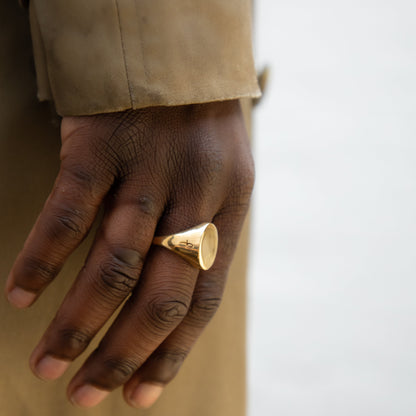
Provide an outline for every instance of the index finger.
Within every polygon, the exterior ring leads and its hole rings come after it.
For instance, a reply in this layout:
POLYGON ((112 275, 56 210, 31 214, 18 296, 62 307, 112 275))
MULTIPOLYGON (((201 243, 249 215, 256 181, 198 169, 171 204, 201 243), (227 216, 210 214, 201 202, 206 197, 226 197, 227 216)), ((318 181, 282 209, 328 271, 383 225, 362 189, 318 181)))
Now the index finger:
POLYGON ((6 283, 6 294, 10 303, 19 308, 29 307, 49 283, 56 277, 67 258, 81 242, 88 232, 104 197, 111 185, 111 179, 97 181, 97 174, 91 166, 77 162, 67 162, 62 164, 53 189, 12 268, 6 283))

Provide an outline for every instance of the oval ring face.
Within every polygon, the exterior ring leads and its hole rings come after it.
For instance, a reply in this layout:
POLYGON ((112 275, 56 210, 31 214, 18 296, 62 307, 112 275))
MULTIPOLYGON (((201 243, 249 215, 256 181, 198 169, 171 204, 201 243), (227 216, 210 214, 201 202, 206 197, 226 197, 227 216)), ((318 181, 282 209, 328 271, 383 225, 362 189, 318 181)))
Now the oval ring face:
POLYGON ((174 234, 166 236, 156 236, 153 240, 153 244, 160 245, 176 253, 186 260, 192 265, 203 270, 208 270, 213 264, 216 257, 218 246, 218 232, 216 226, 211 223, 202 223, 190 229, 174 234))
POLYGON ((213 264, 215 260, 218 247, 218 233, 216 228, 214 224, 210 223, 205 230, 201 241, 199 251, 200 259, 200 265, 203 270, 208 270, 213 264))

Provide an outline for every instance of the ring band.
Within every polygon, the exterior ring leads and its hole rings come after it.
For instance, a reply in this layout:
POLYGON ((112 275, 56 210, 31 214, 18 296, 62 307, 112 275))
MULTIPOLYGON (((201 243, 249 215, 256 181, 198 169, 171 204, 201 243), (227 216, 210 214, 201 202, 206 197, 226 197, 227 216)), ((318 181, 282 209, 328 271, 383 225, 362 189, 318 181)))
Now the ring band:
POLYGON ((218 247, 218 234, 217 229, 213 223, 202 223, 190 229, 174 234, 166 236, 158 236, 153 239, 153 244, 162 246, 174 252, 189 262, 193 266, 207 271, 214 263, 218 247))

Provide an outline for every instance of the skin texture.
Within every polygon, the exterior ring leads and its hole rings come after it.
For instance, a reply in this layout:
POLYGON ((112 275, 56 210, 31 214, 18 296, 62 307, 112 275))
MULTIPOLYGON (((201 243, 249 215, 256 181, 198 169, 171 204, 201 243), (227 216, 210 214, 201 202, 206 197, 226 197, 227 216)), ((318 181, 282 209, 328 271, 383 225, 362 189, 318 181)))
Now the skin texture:
POLYGON ((30 306, 59 272, 67 258, 87 234, 100 206, 104 204, 104 216, 84 266, 31 357, 30 364, 35 375, 49 380, 58 378, 85 349, 93 337, 123 301, 128 298, 120 313, 96 349, 81 367, 68 386, 68 396, 74 403, 84 407, 96 406, 112 390, 122 385, 125 399, 131 406, 148 407, 158 398, 164 387, 175 375, 195 342, 219 306, 230 264, 248 207, 254 180, 254 169, 243 118, 238 101, 223 102, 174 107, 158 107, 94 116, 64 118, 62 124, 61 168, 52 191, 9 275, 5 292, 11 303, 21 308, 30 306), (166 235, 184 230, 202 222, 214 222, 218 229, 219 243, 218 255, 212 269, 200 272, 175 254, 163 248, 151 245, 154 235, 166 235))

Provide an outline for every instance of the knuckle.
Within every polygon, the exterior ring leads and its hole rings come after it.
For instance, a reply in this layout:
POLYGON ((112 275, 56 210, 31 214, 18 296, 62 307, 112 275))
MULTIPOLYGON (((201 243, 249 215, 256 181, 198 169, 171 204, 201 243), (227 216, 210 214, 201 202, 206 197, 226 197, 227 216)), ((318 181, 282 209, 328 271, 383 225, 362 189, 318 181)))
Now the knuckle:
POLYGON ((181 349, 173 349, 169 350, 156 350, 149 359, 141 371, 143 378, 149 380, 165 384, 169 383, 176 375, 188 354, 188 351, 181 349))
POLYGON ((90 342, 92 338, 92 334, 80 329, 76 328, 65 328, 58 330, 56 340, 54 344, 53 353, 56 356, 63 359, 74 359, 86 349, 90 342))
POLYGON ((191 304, 188 316, 192 322, 193 326, 205 326, 212 318, 218 309, 220 305, 222 300, 221 296, 195 296, 191 304))
POLYGON ((97 363, 96 362, 95 374, 89 381, 99 388, 106 390, 112 390, 125 383, 134 373, 137 370, 138 366, 133 360, 122 357, 111 357, 97 363))
POLYGON ((106 371, 110 377, 110 379, 118 385, 121 384, 129 378, 130 378, 132 374, 136 371, 137 365, 132 361, 126 358, 112 358, 105 360, 103 364, 106 369, 106 371))
POLYGON ((152 355, 152 359, 156 361, 160 361, 165 362, 176 365, 178 363, 182 363, 188 355, 188 351, 181 349, 177 349, 163 350, 157 351, 152 355))
POLYGON ((22 265, 19 271, 18 275, 26 280, 22 283, 19 278, 16 279, 18 284, 23 288, 32 291, 38 291, 46 285, 50 283, 60 271, 61 266, 49 262, 45 260, 34 257, 28 256, 23 259, 22 265))
POLYGON ((172 297, 168 295, 160 295, 155 297, 148 302, 147 311, 148 317, 155 328, 162 331, 166 331, 177 325, 187 314, 189 307, 189 300, 182 297, 172 297))
POLYGON ((108 260, 101 264, 99 274, 106 292, 110 291, 111 294, 117 297, 124 297, 130 293, 137 283, 139 275, 138 267, 141 262, 141 257, 139 253, 133 250, 127 249, 119 249, 114 251, 108 260))
POLYGON ((150 197, 145 195, 142 195, 137 198, 137 204, 139 209, 141 213, 147 216, 153 217, 155 216, 157 211, 156 206, 154 199, 150 197))
POLYGON ((69 159, 62 160, 62 168, 64 176, 66 180, 64 185, 61 184, 59 190, 72 193, 75 196, 79 196, 83 197, 86 193, 91 194, 99 178, 91 172, 91 167, 87 168, 85 163, 81 163, 77 158, 76 162, 69 159))
POLYGON ((56 221, 52 222, 49 228, 50 234, 55 238, 59 238, 63 235, 68 238, 79 240, 87 233, 89 228, 85 221, 85 217, 80 210, 72 208, 62 208, 55 216, 56 221))
POLYGON ((74 183, 82 188, 85 188, 90 189, 92 186, 95 180, 94 176, 93 176, 89 170, 85 168, 82 164, 73 164, 68 166, 68 170, 72 177, 72 179, 74 183))
POLYGON ((58 181, 54 191, 60 194, 64 194, 78 200, 82 200, 95 199, 101 195, 103 189, 107 189, 114 180, 115 170, 112 161, 107 159, 101 154, 103 150, 95 151, 94 149, 84 150, 82 154, 76 149, 72 149, 71 156, 63 158, 61 164, 60 180, 58 181))

